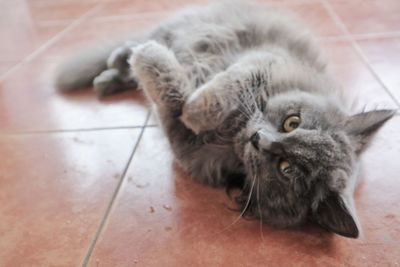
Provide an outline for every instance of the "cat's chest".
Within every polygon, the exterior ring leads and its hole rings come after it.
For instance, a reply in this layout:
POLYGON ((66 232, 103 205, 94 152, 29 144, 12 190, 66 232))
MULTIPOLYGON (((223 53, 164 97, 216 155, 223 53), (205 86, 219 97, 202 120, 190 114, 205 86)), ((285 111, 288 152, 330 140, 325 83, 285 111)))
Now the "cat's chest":
POLYGON ((200 86, 213 78, 217 74, 227 69, 230 64, 229 58, 221 54, 198 53, 194 53, 189 49, 191 48, 187 48, 175 53, 178 60, 187 74, 187 76, 192 83, 194 88, 198 88, 200 86))
POLYGON ((176 38, 171 46, 178 60, 188 75, 189 79, 191 79, 197 87, 211 79, 217 74, 225 70, 231 65, 234 60, 236 55, 242 50, 239 39, 232 29, 220 26, 212 25, 205 25, 196 27, 196 31, 193 31, 188 34, 184 31, 174 35, 176 38))

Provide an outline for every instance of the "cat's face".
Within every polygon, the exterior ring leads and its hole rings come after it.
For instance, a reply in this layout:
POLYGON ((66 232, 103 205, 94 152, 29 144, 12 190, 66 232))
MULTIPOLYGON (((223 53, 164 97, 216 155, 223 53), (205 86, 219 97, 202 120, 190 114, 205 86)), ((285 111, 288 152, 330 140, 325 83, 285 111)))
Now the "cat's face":
POLYGON ((262 109, 257 109, 249 121, 246 128, 241 135, 238 147, 248 175, 244 192, 241 199, 241 205, 265 222, 280 227, 285 227, 298 224, 309 219, 314 220, 329 230, 350 237, 357 237, 359 233, 356 217, 352 203, 352 193, 356 177, 357 157, 367 142, 371 134, 393 115, 393 111, 377 111, 351 117, 347 117, 338 107, 336 103, 326 98, 299 92, 293 92, 270 98, 262 109))

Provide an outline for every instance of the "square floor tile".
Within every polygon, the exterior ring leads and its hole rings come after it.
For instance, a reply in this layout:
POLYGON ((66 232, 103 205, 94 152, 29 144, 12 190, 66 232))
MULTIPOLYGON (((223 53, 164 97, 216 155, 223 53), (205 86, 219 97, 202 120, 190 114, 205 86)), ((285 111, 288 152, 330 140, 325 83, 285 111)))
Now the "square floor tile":
POLYGON ((353 34, 375 33, 396 31, 400 32, 400 1, 396 0, 366 0, 368 1, 360 0, 327 0, 332 6, 335 11, 345 24, 349 31, 353 34))
POLYGON ((20 62, 16 61, 0 61, 0 77, 10 70, 12 68, 20 62))
POLYGON ((56 60, 60 60, 64 57, 69 56, 73 56, 76 52, 82 50, 113 45, 116 43, 122 43, 126 40, 131 38, 137 34, 139 34, 147 29, 149 30, 169 14, 166 11, 161 13, 152 13, 141 16, 123 17, 98 17, 95 13, 93 18, 89 18, 67 33, 48 49, 43 56, 47 59, 56 60))
POLYGON ((293 4, 292 2, 279 2, 278 4, 272 5, 285 10, 295 13, 294 14, 298 17, 305 22, 306 27, 309 27, 312 32, 319 37, 327 37, 343 35, 321 3, 318 1, 310 1, 297 4, 293 4))
POLYGON ((400 38, 389 38, 385 39, 379 39, 363 40, 357 41, 363 52, 366 56, 368 61, 372 67, 399 102, 400 100, 400 77, 399 73, 400 59, 400 38))
POLYGON ((156 12, 163 12, 167 11, 170 12, 190 6, 195 5, 203 5, 212 1, 207 0, 192 0, 188 1, 184 0, 163 0, 159 1, 131 0, 116 0, 110 1, 104 3, 100 9, 96 16, 102 17, 113 16, 133 16, 137 15, 141 13, 156 12))
POLYGON ((62 94, 58 92, 53 83, 53 71, 55 67, 59 62, 37 60, 24 65, 14 73, 5 79, 0 85, 0 120, 2 123, 1 131, 13 132, 59 130, 83 129, 113 127, 121 127, 140 126, 144 125, 148 112, 147 104, 141 91, 129 91, 125 93, 99 99, 97 96, 90 88, 68 94, 62 94))
POLYGON ((360 110, 365 108, 369 109, 382 108, 398 108, 391 98, 372 74, 350 43, 346 41, 335 41, 333 42, 325 42, 321 44, 323 51, 328 63, 327 67, 333 78, 341 87, 343 94, 351 105, 354 105, 355 111, 360 110))
POLYGON ((0 266, 30 266, 34 267, 49 266, 79 266, 82 262, 85 254, 116 188, 139 134, 139 130, 115 130, 107 131, 38 135, 0 136, 0 153, 2 157, 0 163, 0 266))
POLYGON ((103 1, 89 0, 59 0, 55 1, 49 0, 41 0, 39 1, 26 1, 26 7, 29 11, 30 15, 34 21, 72 21, 80 17, 91 9, 96 6, 103 1))
POLYGON ((26 1, 4 1, 1 3, 0 16, 0 36, 1 40, 0 45, 0 61, 11 61, 22 60, 48 40, 66 27, 69 23, 43 24, 33 19, 29 8, 26 4, 26 1))

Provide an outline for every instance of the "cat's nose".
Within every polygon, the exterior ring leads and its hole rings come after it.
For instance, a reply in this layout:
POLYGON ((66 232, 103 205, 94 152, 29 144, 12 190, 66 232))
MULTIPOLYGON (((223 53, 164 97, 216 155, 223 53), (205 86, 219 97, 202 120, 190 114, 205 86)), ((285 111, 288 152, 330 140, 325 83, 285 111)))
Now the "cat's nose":
POLYGON ((258 150, 259 148, 259 144, 260 136, 258 132, 256 132, 250 137, 250 141, 254 148, 258 150))
POLYGON ((251 136, 249 141, 250 141, 255 149, 260 150, 274 154, 278 154, 280 153, 278 152, 283 150, 282 145, 280 142, 280 138, 274 132, 270 131, 263 129, 265 130, 260 130, 256 132, 251 136))

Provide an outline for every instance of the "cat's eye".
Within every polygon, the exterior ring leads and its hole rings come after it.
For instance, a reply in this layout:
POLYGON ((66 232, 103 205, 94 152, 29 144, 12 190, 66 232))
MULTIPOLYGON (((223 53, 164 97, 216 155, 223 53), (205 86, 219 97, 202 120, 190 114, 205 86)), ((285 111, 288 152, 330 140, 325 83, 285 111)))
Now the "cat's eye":
POLYGON ((282 160, 281 162, 280 160, 279 166, 279 170, 283 175, 290 174, 293 170, 291 165, 288 161, 284 160, 282 160))
POLYGON ((284 120, 282 127, 285 133, 286 132, 290 132, 294 130, 299 127, 299 126, 301 122, 301 118, 297 115, 292 115, 288 117, 284 120))

